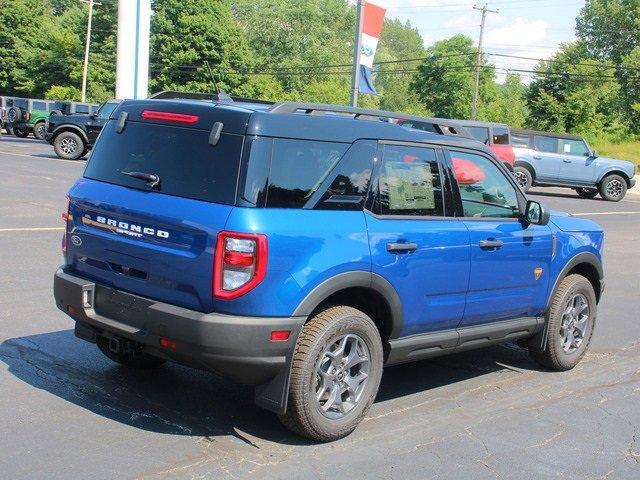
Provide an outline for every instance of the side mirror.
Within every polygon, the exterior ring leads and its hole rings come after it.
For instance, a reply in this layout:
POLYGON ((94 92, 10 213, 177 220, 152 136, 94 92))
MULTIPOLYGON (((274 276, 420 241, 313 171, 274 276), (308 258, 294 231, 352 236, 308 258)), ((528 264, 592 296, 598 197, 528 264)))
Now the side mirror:
POLYGON ((542 225, 546 225, 549 223, 550 215, 549 211, 544 205, 540 203, 535 201, 529 200, 526 206, 524 218, 530 224, 542 225))
POLYGON ((98 112, 96 111, 91 114, 91 118, 95 119, 98 118, 98 112))

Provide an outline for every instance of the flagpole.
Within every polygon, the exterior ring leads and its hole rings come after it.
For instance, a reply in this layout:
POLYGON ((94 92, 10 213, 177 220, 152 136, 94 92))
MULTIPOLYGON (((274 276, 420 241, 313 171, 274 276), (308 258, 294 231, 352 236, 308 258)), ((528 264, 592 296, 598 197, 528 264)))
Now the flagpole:
POLYGON ((363 25, 363 14, 362 10, 363 6, 363 0, 358 0, 356 7, 356 22, 354 46, 353 64, 352 73, 352 85, 350 101, 352 107, 357 107, 360 76, 361 37, 362 38, 361 34, 363 25))

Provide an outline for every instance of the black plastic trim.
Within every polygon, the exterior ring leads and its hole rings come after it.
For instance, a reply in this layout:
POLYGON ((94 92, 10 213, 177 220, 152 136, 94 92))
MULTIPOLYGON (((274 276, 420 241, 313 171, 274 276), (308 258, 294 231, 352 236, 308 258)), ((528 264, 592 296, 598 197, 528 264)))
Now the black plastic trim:
POLYGON ((297 317, 303 316, 307 317, 325 300, 333 294, 345 289, 357 287, 369 288, 377 292, 384 298, 391 313, 391 318, 392 326, 390 336, 391 339, 399 337, 403 327, 403 315, 402 304, 398 294, 393 286, 385 279, 379 275, 368 271, 351 271, 336 275, 324 281, 314 288, 302 301, 295 310, 292 316, 297 317))
POLYGON ((540 317, 524 317, 514 319, 471 326, 448 330, 415 335, 390 341, 390 352, 385 365, 398 364, 471 349, 479 348, 507 341, 533 336, 543 327, 544 319, 540 317))

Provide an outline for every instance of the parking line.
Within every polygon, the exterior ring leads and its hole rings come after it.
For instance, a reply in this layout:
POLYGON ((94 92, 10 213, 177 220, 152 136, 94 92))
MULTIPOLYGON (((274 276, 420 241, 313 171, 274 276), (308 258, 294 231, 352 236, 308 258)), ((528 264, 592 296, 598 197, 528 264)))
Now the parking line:
POLYGON ((640 214, 640 211, 627 211, 623 212, 593 212, 575 213, 570 214, 573 216, 590 216, 619 215, 640 214))
POLYGON ((71 163, 82 164, 82 160, 69 160, 57 158, 49 157, 44 157, 22 153, 10 152, 4 150, 0 150, 0 154, 5 154, 9 155, 26 157, 30 158, 39 159, 45 159, 57 161, 62 162, 67 162, 71 163))
POLYGON ((24 227, 22 228, 0 228, 0 233, 21 232, 27 232, 48 231, 61 231, 65 230, 65 227, 24 227))

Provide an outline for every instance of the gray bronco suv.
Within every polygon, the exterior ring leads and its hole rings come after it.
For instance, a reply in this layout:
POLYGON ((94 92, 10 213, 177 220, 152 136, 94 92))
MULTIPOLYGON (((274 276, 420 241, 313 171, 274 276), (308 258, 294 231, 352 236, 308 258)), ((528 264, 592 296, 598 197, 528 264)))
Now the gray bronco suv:
POLYGON ((578 136, 545 132, 512 130, 511 140, 516 159, 514 167, 514 174, 518 183, 526 193, 534 185, 573 188, 581 198, 593 198, 599 193, 603 199, 610 201, 621 201, 628 189, 634 186, 636 169, 632 162, 598 156, 583 138, 578 136))

